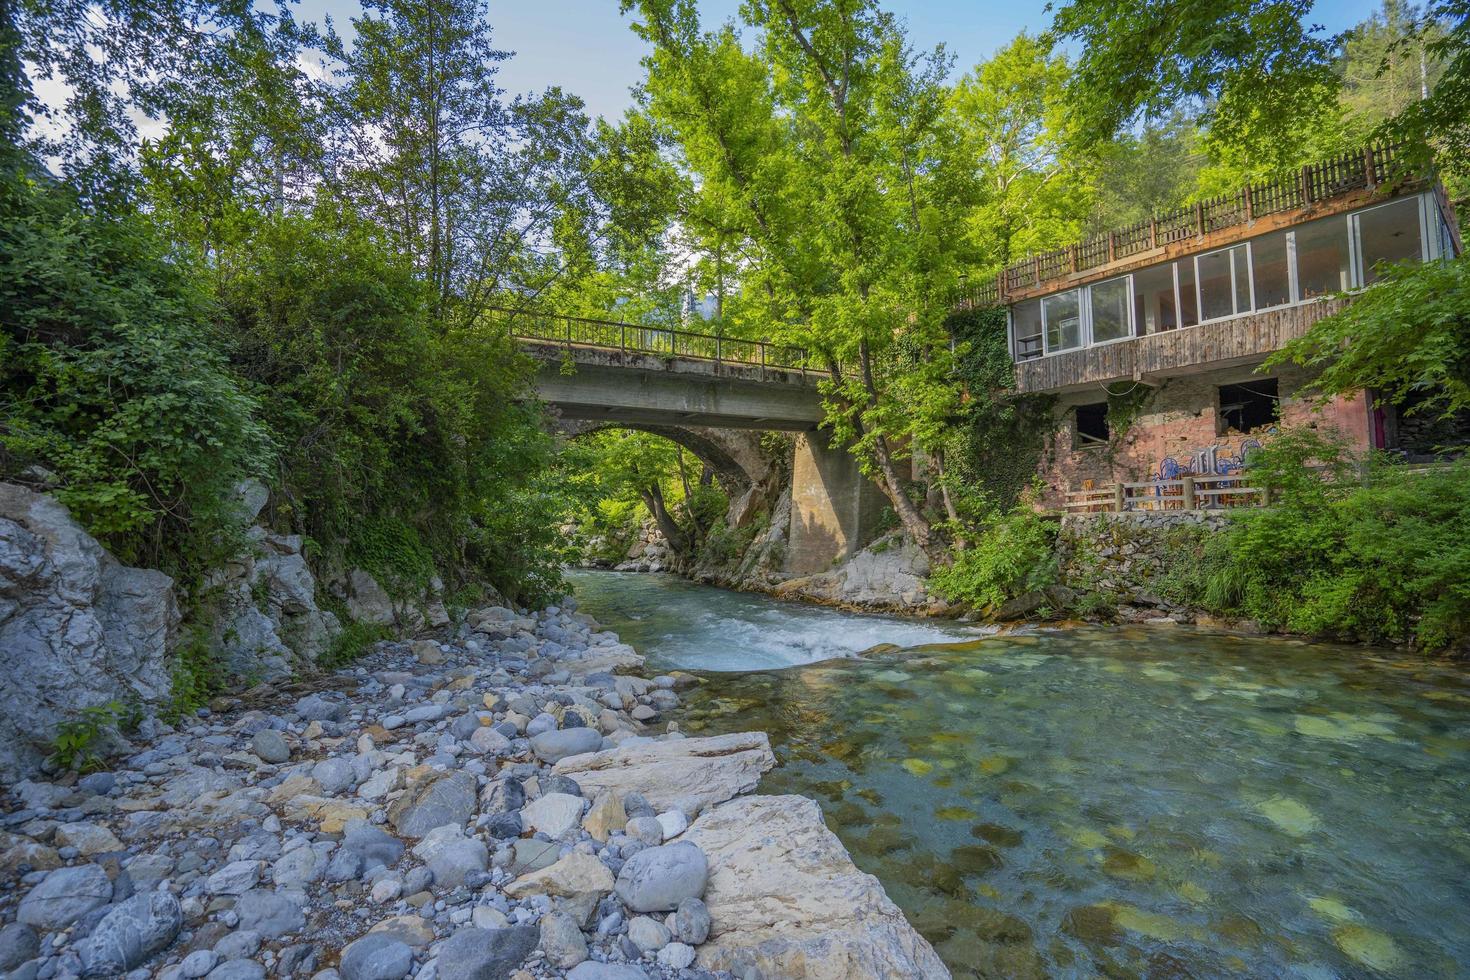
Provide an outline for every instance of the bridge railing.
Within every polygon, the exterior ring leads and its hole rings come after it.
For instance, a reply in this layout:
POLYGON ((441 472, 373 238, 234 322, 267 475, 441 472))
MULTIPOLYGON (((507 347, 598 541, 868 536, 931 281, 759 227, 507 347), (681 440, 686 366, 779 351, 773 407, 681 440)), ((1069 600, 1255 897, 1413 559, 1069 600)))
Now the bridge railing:
POLYGON ((512 337, 520 340, 576 347, 643 353, 672 358, 684 358, 800 372, 804 374, 818 367, 804 349, 788 345, 637 324, 494 307, 487 312, 505 322, 512 337))

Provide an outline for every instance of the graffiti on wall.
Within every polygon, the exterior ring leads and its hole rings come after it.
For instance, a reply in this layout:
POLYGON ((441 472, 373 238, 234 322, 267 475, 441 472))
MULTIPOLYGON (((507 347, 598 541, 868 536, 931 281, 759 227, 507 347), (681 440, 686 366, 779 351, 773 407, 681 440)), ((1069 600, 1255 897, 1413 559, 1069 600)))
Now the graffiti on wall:
MULTIPOLYGON (((1182 462, 1172 457, 1165 457, 1160 461, 1155 478, 1159 480, 1174 480, 1186 475, 1197 476, 1227 475, 1240 472, 1247 464, 1251 456, 1262 447, 1263 443, 1256 437, 1245 437, 1233 450, 1228 444, 1218 443, 1192 450, 1182 462)), ((1270 426, 1261 434, 1267 438, 1278 433, 1277 426, 1270 426)))

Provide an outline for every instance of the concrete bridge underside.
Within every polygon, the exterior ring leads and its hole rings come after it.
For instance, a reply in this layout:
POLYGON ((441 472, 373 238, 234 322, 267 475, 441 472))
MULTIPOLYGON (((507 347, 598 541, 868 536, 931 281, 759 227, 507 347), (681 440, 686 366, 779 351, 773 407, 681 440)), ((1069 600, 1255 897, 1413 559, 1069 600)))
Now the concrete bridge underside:
POLYGON ((760 431, 786 431, 796 433, 791 482, 792 507, 785 570, 795 576, 824 571, 870 542, 887 498, 861 473, 854 458, 818 427, 823 417, 817 375, 597 348, 529 345, 527 351, 543 362, 536 379, 537 395, 557 412, 563 429, 572 435, 598 428, 625 427, 660 434, 680 444, 715 469, 734 502, 770 476, 771 463, 759 446, 760 431))

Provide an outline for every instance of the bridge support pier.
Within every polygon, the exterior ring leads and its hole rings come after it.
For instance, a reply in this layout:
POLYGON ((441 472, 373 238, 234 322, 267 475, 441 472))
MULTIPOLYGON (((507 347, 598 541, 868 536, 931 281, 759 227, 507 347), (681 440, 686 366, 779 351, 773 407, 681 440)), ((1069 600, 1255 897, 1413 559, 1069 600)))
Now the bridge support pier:
POLYGON ((802 432, 796 436, 792 481, 792 506, 785 571, 798 575, 817 573, 854 554, 873 539, 887 498, 860 470, 856 459, 843 446, 831 444, 826 432, 802 432))

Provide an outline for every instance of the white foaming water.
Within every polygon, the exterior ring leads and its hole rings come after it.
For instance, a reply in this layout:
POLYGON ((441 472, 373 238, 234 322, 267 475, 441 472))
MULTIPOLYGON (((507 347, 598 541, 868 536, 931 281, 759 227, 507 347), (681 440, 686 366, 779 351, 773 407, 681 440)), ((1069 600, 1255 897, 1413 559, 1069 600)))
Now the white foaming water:
POLYGON ((879 645, 909 647, 960 642, 983 635, 986 631, 953 623, 926 622, 851 613, 700 586, 669 575, 575 571, 568 576, 581 607, 660 666, 713 671, 745 671, 782 668, 855 655, 879 645))

